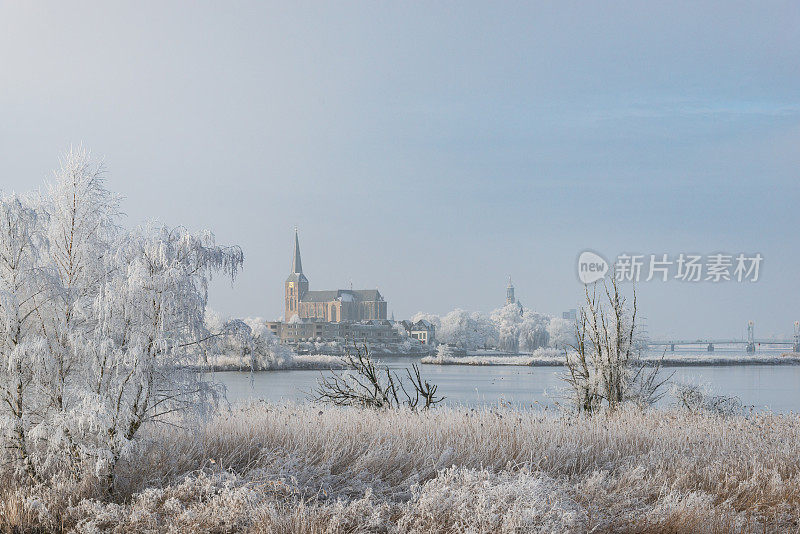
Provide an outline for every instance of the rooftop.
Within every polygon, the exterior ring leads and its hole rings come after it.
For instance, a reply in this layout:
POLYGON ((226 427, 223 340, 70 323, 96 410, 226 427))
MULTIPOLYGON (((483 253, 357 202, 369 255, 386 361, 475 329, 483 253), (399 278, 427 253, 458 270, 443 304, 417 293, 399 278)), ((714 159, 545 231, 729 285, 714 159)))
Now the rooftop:
POLYGON ((341 289, 337 290, 306 291, 301 298, 301 302, 328 302, 336 300, 340 300, 344 302, 349 302, 378 301, 382 301, 383 298, 377 289, 357 290, 348 290, 341 289))

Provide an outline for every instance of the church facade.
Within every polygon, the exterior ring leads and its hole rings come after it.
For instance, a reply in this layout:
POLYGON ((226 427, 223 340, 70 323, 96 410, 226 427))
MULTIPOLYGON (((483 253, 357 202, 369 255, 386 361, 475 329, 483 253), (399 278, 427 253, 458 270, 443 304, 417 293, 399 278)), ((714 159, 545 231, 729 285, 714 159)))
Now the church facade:
POLYGON ((360 290, 348 289, 323 290, 310 291, 308 278, 303 274, 298 235, 295 231, 295 241, 292 271, 285 281, 285 321, 290 322, 297 319, 310 319, 318 321, 333 322, 384 320, 387 318, 387 303, 377 289, 364 289, 360 290))

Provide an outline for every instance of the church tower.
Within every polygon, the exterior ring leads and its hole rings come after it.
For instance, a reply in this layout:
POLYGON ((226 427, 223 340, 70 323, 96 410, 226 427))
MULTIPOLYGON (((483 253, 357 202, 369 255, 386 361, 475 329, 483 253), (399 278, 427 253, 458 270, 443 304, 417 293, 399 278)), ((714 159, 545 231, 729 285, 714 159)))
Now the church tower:
POLYGON ((524 311, 521 303, 515 299, 515 289, 510 276, 509 277, 508 285, 506 291, 506 304, 507 306, 512 304, 516 305, 517 310, 520 316, 522 316, 524 311))
POLYGON ((515 294, 514 292, 515 290, 510 276, 509 279, 507 288, 507 292, 506 305, 516 303, 515 294))
POLYGON ((292 265, 292 271, 286 280, 285 285, 285 311, 284 320, 289 322, 295 314, 299 316, 299 307, 300 301, 304 293, 308 291, 309 283, 302 271, 302 267, 297 229, 295 229, 295 240, 294 255, 292 265))

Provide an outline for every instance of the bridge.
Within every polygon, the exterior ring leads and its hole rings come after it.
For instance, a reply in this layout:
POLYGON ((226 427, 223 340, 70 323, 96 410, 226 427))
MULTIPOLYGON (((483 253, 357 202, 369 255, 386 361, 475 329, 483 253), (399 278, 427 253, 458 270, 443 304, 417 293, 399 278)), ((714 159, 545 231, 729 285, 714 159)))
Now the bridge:
POLYGON ((657 347, 662 346, 666 348, 671 352, 674 352, 676 346, 705 346, 708 352, 713 352, 716 345, 743 345, 748 353, 755 353, 757 347, 762 345, 777 346, 787 346, 794 352, 800 352, 800 321, 794 322, 794 335, 792 340, 758 339, 754 337, 754 321, 749 321, 747 327, 747 339, 698 339, 692 340, 682 339, 648 341, 648 347, 657 347))

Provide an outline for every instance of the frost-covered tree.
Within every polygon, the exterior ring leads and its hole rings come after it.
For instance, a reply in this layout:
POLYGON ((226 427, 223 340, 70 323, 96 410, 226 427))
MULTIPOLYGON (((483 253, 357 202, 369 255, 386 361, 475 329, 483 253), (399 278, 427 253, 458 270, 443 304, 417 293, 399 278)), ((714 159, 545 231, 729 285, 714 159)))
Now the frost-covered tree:
POLYGON ((0 406, 2 410, 2 427, 7 448, 13 456, 12 460, 33 480, 39 479, 28 449, 28 431, 36 417, 31 411, 33 403, 32 388, 35 369, 40 365, 41 355, 46 349, 37 330, 40 307, 46 300, 47 285, 44 273, 40 268, 40 251, 45 241, 42 222, 34 204, 28 199, 13 195, 0 197, 0 361, 2 368, 0 375, 0 406))
POLYGON ((471 312, 460 309, 456 309, 443 316, 428 314, 420 312, 414 316, 413 320, 425 319, 435 325, 437 329, 436 336, 439 341, 452 344, 468 350, 495 347, 509 352, 532 351, 549 346, 560 349, 574 340, 574 326, 567 321, 537 312, 529 308, 522 307, 517 303, 512 303, 493 311, 490 315, 479 312, 471 312))
POLYGON ((475 328, 474 333, 475 347, 488 348, 496 344, 496 340, 498 336, 498 330, 497 326, 492 320, 490 316, 481 312, 472 312, 471 317, 475 328))
POLYGON ((93 162, 86 150, 74 149, 66 153, 40 201, 40 207, 47 237, 40 255, 42 262, 38 267, 47 274, 47 299, 39 316, 42 339, 48 350, 42 351, 36 377, 37 388, 49 398, 49 410, 40 410, 43 415, 35 430, 38 439, 46 437, 49 450, 45 456, 47 463, 64 461, 76 475, 87 450, 79 435, 88 425, 85 418, 90 400, 85 396, 88 367, 87 354, 89 337, 100 326, 95 309, 101 289, 114 267, 109 259, 124 241, 124 235, 118 226, 118 199, 105 188, 103 164, 93 162), (63 450, 69 452, 65 459, 57 453, 63 450))
POLYGON ((149 226, 126 232, 119 225, 118 201, 104 186, 102 166, 93 163, 86 150, 71 150, 61 161, 61 165, 46 193, 34 200, 11 196, 0 197, 0 358, 7 372, 3 374, 0 413, 8 449, 14 451, 12 460, 31 478, 40 480, 43 474, 63 468, 77 477, 85 466, 106 477, 112 490, 115 467, 144 424, 201 404, 214 392, 186 367, 187 359, 210 336, 204 322, 208 282, 214 272, 234 278, 244 259, 239 247, 218 247, 211 232, 193 233, 185 229, 149 226))
POLYGON ((537 349, 547 347, 549 343, 549 334, 547 328, 550 322, 551 317, 534 311, 524 307, 522 316, 522 320, 519 326, 519 348, 525 351, 533 351, 537 349))
POLYGON ((427 321, 435 327, 437 331, 437 336, 441 326, 441 316, 424 312, 418 312, 412 317, 411 321, 416 322, 420 320, 424 320, 427 321))
POLYGON ((441 318, 441 323, 437 330, 437 338, 442 342, 454 344, 459 347, 471 350, 484 347, 496 336, 494 325, 488 317, 478 312, 468 312, 457 308, 441 318))
POLYGON ((294 352, 288 347, 280 343, 279 339, 267 328, 265 319, 260 318, 224 319, 214 312, 206 313, 206 326, 212 337, 203 349, 200 366, 224 367, 232 365, 240 369, 261 370, 280 368, 294 356, 294 352))
POLYGON ((469 312, 461 309, 455 309, 444 316, 440 318, 441 323, 437 330, 437 336, 439 340, 445 343, 451 343, 464 348, 470 348, 473 330, 472 323, 469 312))
POLYGON ((559 349, 563 349, 569 346, 574 345, 575 341, 574 330, 574 324, 569 320, 558 317, 551 317, 547 326, 547 330, 549 337, 549 345, 554 348, 559 349))
POLYGON ((591 291, 586 287, 586 305, 580 309, 575 328, 576 343, 569 350, 565 350, 567 373, 564 378, 568 385, 571 399, 577 411, 591 414, 602 408, 613 410, 628 401, 643 405, 654 404, 664 393, 662 387, 669 378, 660 377, 660 364, 648 371, 635 350, 637 334, 637 301, 634 289, 631 306, 620 291, 615 278, 611 277, 610 287, 604 280, 602 295, 598 295, 596 283, 591 291))
POLYGON ((107 254, 106 277, 100 282, 99 293, 92 308, 96 322, 86 339, 87 354, 81 356, 92 365, 85 373, 95 390, 88 400, 98 408, 98 422, 107 437, 104 443, 98 443, 100 464, 111 477, 116 463, 141 426, 171 413, 202 404, 213 392, 186 364, 195 347, 210 335, 204 324, 208 280, 215 271, 234 277, 243 260, 240 249, 217 246, 211 233, 192 234, 186 228, 144 228, 126 235, 121 246, 107 254))
POLYGON ((491 317, 497 328, 497 346, 502 349, 514 353, 518 352, 520 347, 520 335, 523 318, 520 308, 517 303, 511 303, 492 312, 491 317))

